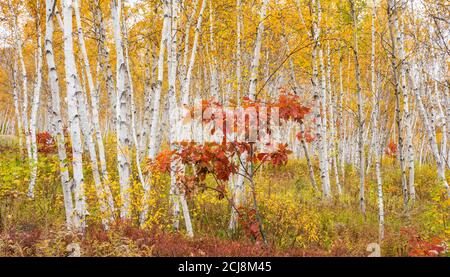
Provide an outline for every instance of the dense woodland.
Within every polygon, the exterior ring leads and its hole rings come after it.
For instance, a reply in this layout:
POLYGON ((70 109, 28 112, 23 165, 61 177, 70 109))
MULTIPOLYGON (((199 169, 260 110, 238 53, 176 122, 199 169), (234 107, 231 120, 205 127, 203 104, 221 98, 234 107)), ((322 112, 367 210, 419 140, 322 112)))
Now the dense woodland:
POLYGON ((115 0, 3 0, 0 4, 0 256, 369 256, 447 256, 450 236, 450 93, 449 73, 450 5, 444 0, 115 0), (247 141, 254 131, 255 141, 247 141))

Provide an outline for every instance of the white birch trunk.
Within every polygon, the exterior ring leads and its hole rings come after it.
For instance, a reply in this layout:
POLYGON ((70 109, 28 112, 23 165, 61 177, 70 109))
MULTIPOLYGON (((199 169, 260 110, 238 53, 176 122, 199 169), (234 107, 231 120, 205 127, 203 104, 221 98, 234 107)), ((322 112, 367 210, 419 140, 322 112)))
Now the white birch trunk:
POLYGON ((53 41, 53 35, 54 29, 53 20, 55 13, 54 6, 55 8, 55 0, 46 0, 46 22, 45 45, 45 49, 48 72, 48 80, 51 93, 51 109, 53 116, 52 124, 55 135, 58 152, 59 166, 64 202, 66 220, 66 224, 69 229, 72 229, 74 224, 73 219, 74 214, 73 207, 73 202, 71 188, 71 183, 65 145, 65 139, 63 129, 63 123, 61 115, 60 90, 58 80, 58 75, 54 58, 53 41))
POLYGON ((398 60, 397 49, 397 45, 399 42, 399 38, 397 10, 397 3, 393 0, 389 0, 387 9, 388 15, 388 25, 390 34, 391 42, 391 63, 393 74, 395 95, 396 99, 396 106, 395 110, 396 114, 396 120, 398 131, 398 154, 400 163, 402 186, 403 199, 404 207, 406 208, 408 201, 408 190, 406 176, 404 155, 403 152, 403 137, 402 132, 403 128, 403 124, 400 112, 400 94, 401 86, 398 74, 398 66, 400 66, 398 60))
POLYGON ((264 32, 264 21, 266 17, 266 12, 267 8, 268 0, 263 0, 262 6, 260 11, 259 22, 254 49, 253 58, 251 65, 250 72, 250 84, 248 93, 250 100, 256 100, 256 89, 258 77, 258 72, 260 61, 262 41, 262 37, 264 32))
POLYGON ((406 56, 404 48, 404 32, 403 28, 400 28, 399 33, 400 40, 399 43, 399 58, 401 62, 400 73, 401 71, 401 82, 403 97, 403 105, 404 127, 406 130, 406 138, 405 142, 406 150, 406 160, 407 158, 409 177, 408 175, 409 200, 413 206, 415 199, 414 174, 415 173, 414 160, 413 136, 412 123, 412 114, 409 107, 409 93, 406 78, 408 74, 408 65, 406 61, 406 56))
POLYGON ((242 77, 242 68, 241 39, 241 31, 243 27, 242 10, 242 5, 241 0, 237 0, 236 5, 237 5, 236 32, 236 96, 238 107, 240 104, 241 97, 242 77))
POLYGON ((80 123, 80 116, 78 110, 78 104, 77 95, 82 93, 79 89, 79 83, 75 60, 72 33, 72 10, 73 0, 64 0, 63 5, 63 18, 64 28, 63 32, 64 44, 64 52, 65 74, 67 96, 68 108, 69 133, 71 138, 72 148, 73 181, 75 206, 74 227, 79 231, 83 231, 86 225, 85 219, 87 211, 86 208, 86 201, 84 191, 84 182, 82 158, 82 145, 80 123))
POLYGON ((109 229, 108 221, 112 221, 114 212, 113 204, 111 203, 112 197, 108 186, 108 193, 104 190, 104 185, 100 177, 98 166, 97 155, 93 133, 94 133, 99 151, 103 178, 106 183, 108 180, 106 166, 105 154, 100 127, 98 109, 98 95, 93 80, 91 72, 89 60, 87 54, 81 22, 78 0, 74 0, 74 6, 78 37, 78 41, 80 45, 82 55, 90 93, 91 102, 92 116, 89 112, 87 97, 87 93, 78 95, 79 106, 80 108, 79 112, 81 121, 81 126, 88 149, 91 162, 91 168, 93 175, 95 186, 96 194, 100 204, 100 210, 102 214, 102 222, 105 229, 109 229), (110 206, 107 205, 107 199, 109 199, 110 206), (90 124, 92 119, 92 125, 90 124))
MULTIPOLYGON (((177 121, 181 120, 180 116, 182 115, 175 112, 178 110, 178 106, 176 98, 176 81, 178 62, 177 49, 177 45, 179 4, 179 0, 173 0, 171 7, 171 26, 170 30, 171 36, 170 44, 168 45, 169 85, 169 91, 168 95, 169 99, 169 109, 172 111, 169 118, 170 124, 170 137, 171 149, 175 150, 176 146, 174 145, 176 137, 176 126, 177 121)), ((184 191, 180 191, 180 186, 178 183, 178 178, 177 174, 184 172, 184 167, 179 160, 172 161, 172 170, 175 170, 175 174, 171 174, 171 186, 172 196, 178 198, 182 209, 185 222, 186 231, 189 237, 193 237, 194 235, 189 210, 184 191), (178 170, 180 167, 182 170, 178 170)), ((178 217, 176 217, 179 212, 178 200, 175 200, 174 207, 174 224, 177 224, 178 217)))
POLYGON ((327 47, 327 68, 326 77, 327 89, 330 95, 331 95, 329 104, 330 126, 330 138, 331 158, 335 177, 335 181, 338 195, 342 195, 342 189, 340 184, 338 167, 337 163, 338 159, 337 160, 338 147, 336 142, 337 140, 336 134, 335 105, 336 103, 335 94, 332 90, 331 83, 331 55, 330 46, 328 42, 327 47))
POLYGON ((319 76, 317 61, 317 54, 319 51, 319 58, 321 66, 322 76, 323 77, 324 71, 320 38, 321 34, 320 26, 321 18, 321 13, 320 0, 317 0, 317 8, 316 5, 316 0, 312 0, 311 3, 313 22, 312 36, 314 41, 314 46, 312 52, 313 76, 312 80, 313 84, 313 91, 314 107, 313 111, 315 119, 317 143, 318 145, 320 174, 322 185, 323 196, 328 199, 331 197, 329 173, 328 168, 327 137, 326 139, 326 109, 324 109, 326 101, 326 92, 323 78, 322 78, 320 91, 319 89, 319 76), (321 108, 323 109, 324 115, 321 114, 321 108))
MULTIPOLYGON (((380 139, 375 139, 376 146, 375 149, 375 166, 377 185, 377 193, 378 207, 379 229, 379 237, 380 243, 384 238, 384 206, 382 182, 381 171, 381 159, 380 155, 381 149, 381 143, 380 139)), ((372 127, 377 129, 377 126, 372 127)))
POLYGON ((170 12, 168 0, 164 0, 163 13, 164 11, 164 18, 163 25, 161 33, 161 38, 159 50, 158 63, 158 74, 156 83, 155 87, 153 103, 153 114, 150 133, 150 140, 148 157, 153 160, 156 156, 156 153, 158 137, 159 123, 160 114, 161 96, 162 84, 164 76, 164 57, 165 49, 170 33, 170 25, 170 12))
POLYGON ((25 65, 23 54, 23 44, 20 33, 20 29, 18 25, 18 17, 14 7, 13 8, 11 0, 9 0, 8 3, 10 9, 14 16, 13 21, 13 26, 16 31, 14 34, 18 57, 21 69, 22 85, 22 90, 23 98, 21 115, 22 121, 23 130, 25 137, 26 147, 28 160, 31 161, 32 158, 31 145, 30 127, 28 121, 28 77, 25 65))
POLYGON ((352 16, 353 20, 354 42, 355 69, 356 85, 356 89, 358 100, 358 145, 359 167, 359 172, 360 190, 359 199, 361 211, 365 218, 366 213, 365 198, 365 169, 364 162, 365 164, 364 149, 364 121, 363 114, 364 104, 361 89, 359 57, 358 48, 357 17, 356 19, 355 3, 352 1, 350 1, 352 16))
POLYGON ((213 11, 212 2, 213 1, 209 0, 209 18, 210 24, 209 28, 210 42, 209 41, 210 49, 210 53, 211 59, 210 63, 211 73, 211 82, 210 89, 211 97, 216 100, 214 101, 219 101, 219 84, 217 70, 217 66, 216 49, 214 39, 214 26, 213 11))
POLYGON ((206 5, 207 0, 202 0, 202 5, 199 14, 195 31, 194 36, 193 46, 191 52, 191 54, 187 71, 185 78, 182 83, 183 83, 181 94, 182 94, 182 105, 186 105, 189 103, 190 85, 192 77, 193 68, 195 63, 195 59, 198 46, 201 27, 202 25, 203 15, 206 5))
MULTIPOLYGON (((34 86, 32 105, 31 110, 30 125, 31 147, 32 156, 31 165, 31 171, 30 182, 27 195, 31 198, 34 198, 34 188, 36 183, 38 166, 38 151, 36 137, 36 127, 38 114, 38 110, 40 101, 40 94, 42 79, 42 43, 41 34, 40 15, 37 15, 36 22, 37 20, 37 49, 36 78, 34 86)), ((37 10, 40 11, 40 3, 41 2, 37 1, 37 10)))
POLYGON ((126 71, 126 65, 124 57, 123 48, 120 19, 121 14, 120 13, 121 8, 118 4, 116 0, 111 0, 111 13, 113 22, 114 36, 116 51, 116 86, 117 94, 116 115, 117 147, 117 154, 118 166, 120 189, 120 193, 122 204, 120 211, 120 217, 126 219, 130 217, 131 208, 130 187, 130 176, 131 172, 130 155, 130 144, 128 118, 128 92, 127 87, 125 84, 127 76, 126 71))
POLYGON ((419 71, 416 65, 414 65, 411 71, 411 78, 412 86, 418 107, 423 119, 423 123, 426 129, 426 132, 432 153, 434 157, 436 163, 438 176, 443 185, 447 191, 447 198, 450 198, 450 190, 445 174, 445 165, 441 156, 438 145, 436 136, 436 132, 433 120, 428 114, 423 103, 420 90, 418 83, 419 77, 419 71))
POLYGON ((22 120, 20 114, 20 91, 18 88, 18 64, 17 59, 18 58, 14 57, 13 76, 13 96, 14 104, 15 118, 17 126, 17 134, 19 141, 19 146, 20 152, 21 154, 23 149, 22 120))
POLYGON ((85 44, 85 41, 82 27, 79 7, 78 0, 75 0, 74 4, 75 6, 75 12, 78 34, 80 47, 82 52, 83 60, 89 88, 91 104, 92 116, 92 121, 95 133, 95 136, 98 149, 102 175, 104 181, 108 181, 108 175, 106 167, 105 149, 104 148, 103 140, 100 128, 99 111, 98 112, 99 102, 99 89, 97 89, 92 76, 90 64, 85 44))
MULTIPOLYGON (((256 39, 254 48, 253 59, 251 63, 250 74, 250 84, 249 88, 248 95, 251 101, 255 101, 257 96, 256 94, 256 90, 259 68, 260 58, 261 54, 262 38, 264 31, 264 21, 266 17, 266 12, 267 8, 268 0, 263 0, 262 6, 260 11, 259 20, 259 26, 258 24, 256 39)), ((237 212, 235 209, 235 207, 239 207, 244 200, 245 189, 244 184, 244 176, 246 171, 247 163, 247 153, 245 152, 239 156, 239 174, 235 185, 234 202, 234 206, 232 208, 229 229, 234 230, 237 224, 237 212)))

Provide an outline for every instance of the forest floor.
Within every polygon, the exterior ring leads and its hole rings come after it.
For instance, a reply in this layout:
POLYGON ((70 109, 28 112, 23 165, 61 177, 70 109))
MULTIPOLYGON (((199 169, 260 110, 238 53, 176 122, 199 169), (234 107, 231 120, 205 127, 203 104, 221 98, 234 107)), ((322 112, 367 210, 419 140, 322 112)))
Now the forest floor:
MULTIPOLYGON (((142 192, 137 176, 132 177, 133 216, 129 221, 116 223, 106 232, 101 225, 99 209, 89 168, 85 167, 86 189, 89 213, 86 230, 84 236, 71 234, 65 228, 64 208, 56 154, 52 153, 40 153, 35 199, 29 200, 26 195, 29 179, 28 164, 13 143, 4 140, 0 145, 0 256, 68 256, 68 244, 75 242, 80 244, 82 256, 368 256, 367 247, 371 242, 379 243, 377 194, 374 170, 369 170, 366 185, 366 217, 360 213, 358 198, 358 170, 347 165, 344 178, 340 176, 344 194, 337 196, 334 175, 332 186, 334 198, 328 202, 321 199, 320 193, 313 190, 309 181, 306 162, 292 158, 287 165, 275 168, 266 165, 255 177, 258 203, 268 241, 268 247, 242 227, 244 221, 235 232, 229 232, 230 204, 212 191, 199 192, 188 199, 195 235, 192 240, 184 234, 184 227, 178 232, 173 232, 169 200, 169 177, 164 175, 153 175, 149 217, 146 229, 138 228, 137 220, 142 192)), ((445 193, 437 180, 435 167, 426 165, 416 165, 416 187, 417 201, 405 211, 402 201, 400 174, 396 159, 386 157, 383 161, 383 180, 385 215, 385 237, 381 244, 381 255, 386 256, 450 256, 447 246, 450 241, 450 201, 445 198, 445 193)), ((110 186, 118 204, 119 190, 114 164, 114 143, 107 142, 108 163, 111 181, 110 186)), ((179 222, 182 228, 184 222, 182 217, 179 222)), ((319 168, 314 164, 316 174, 319 168)))

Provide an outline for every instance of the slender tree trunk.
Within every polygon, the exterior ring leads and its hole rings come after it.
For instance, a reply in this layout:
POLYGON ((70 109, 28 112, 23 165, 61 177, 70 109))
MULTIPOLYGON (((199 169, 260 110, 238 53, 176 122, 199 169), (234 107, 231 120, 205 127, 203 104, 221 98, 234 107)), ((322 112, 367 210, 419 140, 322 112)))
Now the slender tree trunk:
POLYGON ((312 78, 314 106, 313 110, 316 127, 316 134, 319 156, 319 163, 320 175, 322 186, 323 196, 327 199, 331 198, 330 183, 328 165, 329 165, 328 160, 326 130, 326 98, 326 91, 323 77, 321 82, 321 88, 319 88, 319 73, 317 61, 317 58, 319 58, 321 64, 322 78, 324 73, 323 60, 321 46, 321 31, 320 27, 321 17, 321 11, 320 0, 312 0, 310 3, 310 7, 312 18, 312 29, 311 31, 314 44, 313 43, 312 56, 313 74, 312 78), (321 108, 323 112, 322 116, 321 108))
POLYGON ((71 183, 65 145, 65 140, 61 113, 60 92, 58 80, 58 75, 54 59, 53 40, 53 35, 54 29, 53 20, 55 13, 54 6, 55 8, 55 0, 46 0, 46 22, 45 45, 45 49, 48 72, 48 80, 51 93, 51 111, 53 116, 52 127, 55 133, 58 154, 60 174, 64 201, 66 220, 66 224, 69 229, 73 229, 73 202, 71 188, 71 183))
MULTIPOLYGON (((142 158, 147 154, 147 146, 149 142, 149 135, 151 127, 152 105, 153 91, 151 85, 151 77, 150 68, 151 66, 147 64, 145 67, 144 84, 144 108, 142 125, 142 130, 140 134, 140 140, 138 149, 142 158)), ((148 48, 147 51, 148 54, 148 48)))
POLYGON ((111 0, 111 11, 113 23, 115 45, 116 49, 116 82, 117 96, 116 113, 117 117, 116 121, 117 139, 117 155, 120 189, 120 193, 122 204, 120 214, 121 218, 128 219, 130 216, 131 209, 130 186, 130 176, 131 172, 130 155, 130 145, 128 117, 129 109, 128 87, 125 85, 127 76, 126 69, 126 65, 124 57, 121 24, 120 14, 121 8, 116 0, 111 0))
POLYGON ((359 166, 360 191, 359 198, 361 211, 365 218, 366 213, 365 200, 365 169, 364 162, 365 164, 364 149, 364 123, 363 114, 364 104, 361 89, 359 57, 358 48, 357 17, 356 19, 355 3, 351 0, 350 0, 350 4, 351 8, 353 23, 354 39, 354 45, 355 67, 356 89, 358 100, 358 144, 359 166))
MULTIPOLYGON (((169 99, 169 108, 171 111, 169 118, 170 126, 170 144, 171 150, 178 150, 176 144, 176 127, 181 115, 176 111, 179 111, 176 96, 176 80, 178 63, 177 48, 177 35, 179 6, 179 0, 174 0, 171 4, 171 22, 170 29, 171 39, 168 44, 168 65, 169 69, 168 73, 169 89, 168 95, 169 99)), ((186 231, 189 237, 193 237, 194 235, 189 210, 183 189, 179 189, 183 187, 179 180, 179 176, 180 172, 184 172, 184 165, 182 165, 180 160, 174 160, 171 165, 171 171, 176 173, 171 175, 171 193, 174 204, 173 208, 174 216, 174 228, 178 225, 177 221, 178 219, 179 207, 178 203, 181 203, 181 205, 185 222, 186 231)))
MULTIPOLYGON (((31 165, 31 173, 30 182, 28 190, 28 197, 34 198, 34 188, 36 183, 38 166, 38 151, 36 137, 36 126, 37 122, 38 112, 40 101, 40 94, 42 79, 42 47, 40 15, 39 14, 36 16, 37 32, 37 51, 36 78, 34 86, 32 106, 31 109, 30 125, 31 147, 32 156, 31 165)), ((37 2, 37 11, 40 12, 40 4, 39 0, 37 2)))
MULTIPOLYGON (((262 41, 264 30, 264 21, 266 17, 266 13, 268 2, 268 0, 263 0, 262 6, 260 11, 259 20, 259 24, 257 30, 256 39, 254 48, 253 59, 251 63, 250 72, 250 81, 249 90, 248 94, 251 101, 255 101, 257 97, 256 92, 261 52, 262 41)), ((239 160, 240 158, 239 174, 236 185, 236 194, 234 206, 239 207, 237 206, 240 204, 240 200, 237 200, 238 197, 242 197, 245 191, 244 186, 244 175, 247 171, 246 172, 246 167, 247 153, 245 152, 239 156, 239 160)), ((233 210, 233 206, 232 210, 230 222, 230 229, 235 229, 237 221, 237 212, 233 210)), ((259 220, 259 225, 261 233, 266 243, 265 237, 262 230, 262 222, 263 221, 259 220)), ((257 196, 253 195, 253 201, 254 206, 257 206, 256 197, 257 196)))
POLYGON ((420 90, 418 85, 419 75, 418 69, 413 69, 412 77, 411 77, 413 89, 419 110, 422 116, 424 125, 425 126, 432 153, 436 162, 438 176, 441 181, 443 185, 447 190, 447 198, 450 198, 450 190, 445 174, 445 165, 441 156, 438 146, 436 136, 436 131, 434 125, 433 119, 429 117, 428 113, 425 108, 422 99, 420 90))
POLYGON ((402 185, 403 199, 404 207, 406 208, 408 201, 408 190, 406 177, 405 164, 403 149, 402 120, 400 112, 400 92, 401 88, 398 73, 398 66, 400 66, 399 61, 398 63, 397 46, 398 40, 395 36, 398 32, 397 5, 394 0, 389 0, 387 9, 388 13, 388 24, 391 40, 391 62, 393 74, 394 88, 396 100, 396 120, 398 131, 398 153, 400 162, 402 185))
POLYGON ((207 0, 202 0, 202 5, 199 14, 195 31, 194 36, 193 46, 191 52, 191 54, 187 71, 185 78, 182 83, 184 83, 182 88, 184 89, 181 91, 182 95, 182 104, 186 106, 189 102, 190 83, 192 78, 192 74, 195 61, 196 54, 198 46, 202 22, 203 18, 203 14, 205 9, 207 0))
POLYGON ((160 114, 161 96, 162 84, 164 76, 164 55, 166 47, 170 34, 170 12, 168 0, 164 0, 164 4, 163 8, 164 16, 163 27, 161 33, 161 38, 159 50, 158 63, 158 74, 156 84, 154 85, 155 89, 153 103, 153 116, 151 126, 150 134, 149 155, 148 153, 150 159, 154 159, 156 156, 157 143, 158 139, 159 121, 160 114))
POLYGON ((331 55, 330 46, 328 42, 327 47, 327 66, 326 75, 327 85, 327 89, 330 95, 331 95, 329 104, 330 118, 330 144, 333 168, 335 177, 335 181, 338 195, 342 195, 342 190, 339 178, 339 174, 337 162, 338 162, 337 155, 338 151, 336 131, 336 121, 335 117, 336 105, 335 93, 332 91, 331 82, 331 55))
MULTIPOLYGON (((114 78, 112 72, 110 61, 109 51, 105 43, 106 37, 101 8, 100 5, 99 0, 94 0, 94 10, 96 27, 98 30, 98 48, 99 56, 98 65, 99 69, 105 80, 105 85, 108 101, 108 106, 105 121, 107 126, 111 125, 115 130, 116 122, 116 117, 115 113, 116 107, 116 94, 114 82, 114 78)), ((108 173, 102 164, 101 160, 102 172, 103 177, 108 177, 108 173)), ((111 209, 114 203, 109 201, 110 207, 111 209)), ((108 189, 107 185, 104 189, 108 189)), ((96 85, 99 87, 100 83, 96 85)), ((99 78, 100 74, 96 77, 99 78)), ((104 134, 107 134, 106 130, 104 134)), ((100 155, 100 159, 103 157, 100 155)))
POLYGON ((408 65, 406 61, 406 57, 404 48, 404 32, 403 28, 400 28, 399 33, 400 40, 399 43, 399 58, 401 62, 401 66, 400 70, 401 74, 401 84, 403 96, 403 104, 404 126, 406 130, 406 138, 405 142, 406 148, 406 157, 408 165, 409 178, 408 181, 409 195, 409 199, 413 206, 415 199, 414 174, 415 173, 414 160, 413 135, 412 118, 412 114, 409 107, 410 103, 409 98, 409 93, 406 78, 408 74, 408 65))
MULTIPOLYGON (((105 85, 110 107, 111 107, 111 98, 115 93, 111 67, 109 63, 109 54, 104 45, 105 36, 104 31, 102 14, 98 0, 94 0, 94 9, 96 32, 96 36, 98 40, 98 50, 97 71, 95 92, 91 94, 92 101, 91 102, 94 117, 96 117, 94 124, 96 134, 96 138, 99 151, 99 156, 101 172, 103 180, 103 190, 107 201, 109 217, 110 221, 114 221, 115 211, 115 206, 113 196, 109 184, 109 175, 107 169, 106 156, 106 152, 104 147, 99 115, 100 96, 101 88, 100 80, 102 75, 106 77, 105 85)), ((111 108, 108 108, 105 117, 105 126, 111 121, 111 108)), ((107 135, 107 130, 105 130, 103 134, 107 135)))
POLYGON ((375 166, 377 185, 378 210, 379 224, 379 237, 380 243, 384 238, 384 209, 383 190, 381 172, 381 160, 380 153, 381 151, 380 146, 381 144, 378 138, 375 141, 376 145, 375 152, 375 166))
POLYGON ((337 121, 339 124, 339 132, 338 138, 339 136, 338 143, 339 145, 338 150, 338 154, 341 173, 341 182, 344 186, 345 182, 345 162, 346 164, 345 155, 345 126, 343 118, 344 91, 343 86, 343 81, 342 66, 343 56, 341 52, 341 45, 339 45, 339 95, 338 104, 337 117, 338 117, 337 121))
POLYGON ((23 133, 22 124, 22 120, 20 114, 20 91, 18 88, 18 65, 17 58, 15 55, 14 59, 13 72, 12 80, 13 86, 13 96, 14 104, 15 118, 17 126, 17 134, 19 141, 19 147, 20 153, 22 153, 23 147, 23 138, 22 131, 23 133))
POLYGON ((10 9, 13 15, 13 26, 16 31, 14 33, 15 40, 15 44, 17 48, 17 52, 20 65, 21 69, 22 79, 22 91, 23 95, 22 110, 21 114, 23 130, 25 137, 25 139, 28 159, 30 162, 32 158, 31 145, 30 127, 28 121, 28 77, 25 65, 23 54, 23 43, 21 37, 20 30, 18 24, 18 17, 15 9, 12 4, 11 0, 9 0, 8 3, 10 9))
POLYGON ((214 39, 214 26, 213 9, 212 2, 213 1, 209 0, 209 18, 210 24, 209 28, 210 42, 209 41, 210 49, 210 53, 211 59, 210 63, 211 73, 211 85, 210 89, 212 98, 217 101, 221 100, 219 98, 220 93, 219 92, 219 83, 217 70, 217 66, 216 49, 214 39))
MULTIPOLYGON (((94 180, 96 193, 100 206, 100 210, 102 214, 102 222, 105 229, 109 228, 108 220, 113 220, 113 210, 108 210, 107 199, 111 192, 106 193, 100 175, 98 167, 97 154, 93 134, 95 131, 99 153, 103 153, 100 159, 103 163, 104 171, 106 171, 105 155, 101 133, 98 112, 98 98, 92 76, 84 40, 84 37, 81 24, 81 19, 78 4, 78 0, 74 0, 74 6, 78 35, 78 39, 82 54, 91 98, 92 116, 89 112, 86 89, 83 93, 77 95, 78 99, 80 119, 81 119, 81 127, 88 149, 91 164, 91 168, 94 180), (91 126, 91 119, 93 124, 91 126)), ((103 176, 105 181, 108 180, 107 176, 103 176)))
MULTIPOLYGON (((139 146, 136 129, 136 112, 134 96, 134 91, 133 82, 131 74, 131 68, 129 62, 128 39, 128 33, 126 20, 124 20, 123 28, 124 32, 124 38, 125 58, 126 68, 130 94, 131 98, 131 127, 133 142, 135 146, 135 157, 136 167, 138 172, 138 176, 145 193, 145 194, 149 194, 151 189, 150 184, 148 180, 144 178, 141 167, 141 162, 140 157, 139 146)), ((140 218, 140 225, 143 226, 145 222, 146 218, 146 212, 145 216, 140 218)))
POLYGON ((238 107, 240 104, 241 97, 242 77, 242 64, 241 43, 242 45, 241 38, 241 34, 243 26, 242 11, 242 5, 241 0, 237 0, 236 4, 237 8, 236 27, 236 96, 238 107))
POLYGON ((82 93, 79 89, 79 83, 74 54, 72 31, 72 10, 73 0, 64 0, 63 5, 63 16, 64 28, 63 32, 64 44, 64 52, 65 74, 67 96, 68 108, 69 134, 70 134, 72 145, 72 156, 74 191, 75 208, 74 227, 79 231, 83 231, 86 225, 85 219, 87 211, 84 190, 83 162, 82 153, 82 146, 80 122, 80 116, 78 110, 78 102, 77 95, 82 93))

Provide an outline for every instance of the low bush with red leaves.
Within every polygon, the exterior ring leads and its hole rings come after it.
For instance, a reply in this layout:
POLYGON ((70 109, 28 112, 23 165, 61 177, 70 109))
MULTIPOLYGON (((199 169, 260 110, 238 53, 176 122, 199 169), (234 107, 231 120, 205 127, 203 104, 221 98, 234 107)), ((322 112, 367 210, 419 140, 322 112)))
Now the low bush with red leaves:
POLYGON ((425 239, 418 235, 416 231, 410 228, 401 228, 400 233, 408 238, 408 256, 415 257, 430 257, 445 256, 448 252, 448 247, 446 241, 443 239, 438 237, 434 237, 430 239, 425 239))
POLYGON ((38 147, 38 152, 41 153, 45 154, 54 153, 56 152, 56 146, 55 141, 51 134, 47 132, 40 132, 36 134, 36 139, 38 147))

